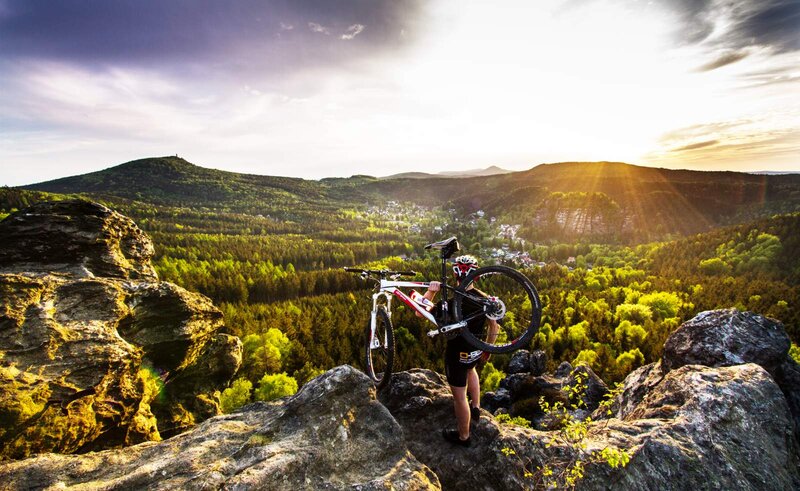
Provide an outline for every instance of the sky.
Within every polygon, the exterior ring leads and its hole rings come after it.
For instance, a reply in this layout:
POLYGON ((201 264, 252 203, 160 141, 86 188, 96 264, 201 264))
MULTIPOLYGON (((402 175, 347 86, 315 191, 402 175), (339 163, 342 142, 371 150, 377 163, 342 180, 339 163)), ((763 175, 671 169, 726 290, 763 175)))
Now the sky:
POLYGON ((701 170, 800 171, 800 0, 384 0, 0 0, 0 185, 20 185, 95 171, 144 157, 177 155, 199 166, 247 173, 318 178, 359 174, 382 176, 408 171, 442 172, 498 166, 516 171, 560 161, 620 161, 640 165, 701 170))

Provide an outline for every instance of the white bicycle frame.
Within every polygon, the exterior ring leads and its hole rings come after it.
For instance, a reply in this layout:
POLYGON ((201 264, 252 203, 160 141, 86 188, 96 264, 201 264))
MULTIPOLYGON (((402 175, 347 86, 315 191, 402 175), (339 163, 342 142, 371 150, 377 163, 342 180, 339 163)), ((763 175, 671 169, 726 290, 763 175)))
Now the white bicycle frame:
POLYGON ((408 306, 420 314, 432 323, 438 327, 427 332, 427 336, 432 337, 456 329, 464 328, 467 324, 466 320, 440 327, 432 313, 424 306, 415 302, 399 288, 429 287, 430 282, 397 281, 381 279, 377 292, 373 294, 373 305, 370 324, 371 337, 370 345, 371 349, 376 349, 387 345, 388 340, 385 338, 382 344, 376 335, 376 323, 377 313, 379 305, 383 306, 389 319, 391 320, 391 305, 392 297, 395 296, 408 306))

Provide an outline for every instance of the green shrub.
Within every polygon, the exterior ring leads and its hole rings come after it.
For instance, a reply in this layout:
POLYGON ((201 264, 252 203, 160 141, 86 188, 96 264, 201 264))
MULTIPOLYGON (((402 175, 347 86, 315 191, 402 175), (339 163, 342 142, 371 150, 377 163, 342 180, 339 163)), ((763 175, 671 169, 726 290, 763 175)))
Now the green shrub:
POLYGON ((220 396, 220 407, 223 413, 230 413, 247 403, 250 399, 252 388, 252 383, 248 380, 244 378, 239 378, 228 388, 224 390, 220 396))
POLYGON ((495 417, 495 420, 499 423, 519 426, 527 428, 531 428, 531 422, 523 417, 513 417, 508 414, 500 414, 495 417))
POLYGON ((505 377, 505 373, 495 368, 491 362, 487 362, 482 369, 480 374, 481 384, 481 394, 482 396, 485 392, 494 391, 498 388, 500 381, 505 377))
POLYGON ((792 343, 789 352, 790 357, 796 362, 800 364, 800 347, 792 343))

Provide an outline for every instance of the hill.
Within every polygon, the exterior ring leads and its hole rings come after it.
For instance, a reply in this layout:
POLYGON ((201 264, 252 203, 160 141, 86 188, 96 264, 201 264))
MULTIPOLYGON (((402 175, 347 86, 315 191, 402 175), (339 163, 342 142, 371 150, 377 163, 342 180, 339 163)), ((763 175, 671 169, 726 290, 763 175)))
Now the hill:
POLYGON ((800 175, 757 175, 742 173, 656 169, 615 162, 572 162, 540 165, 527 171, 471 177, 416 176, 380 179, 369 176, 315 180, 243 174, 203 168, 176 157, 163 157, 137 160, 97 172, 29 185, 25 189, 61 193, 84 193, 96 198, 113 196, 161 206, 172 206, 270 216, 281 221, 301 221, 336 216, 339 210, 361 208, 365 203, 380 204, 390 200, 455 210, 455 218, 463 219, 480 210, 506 223, 520 225, 519 236, 535 242, 558 240, 574 241, 579 240, 637 243, 707 231, 719 226, 738 223, 774 214, 800 211, 800 175))
POLYGON ((305 211, 331 209, 331 202, 339 200, 331 188, 318 182, 296 178, 243 174, 199 167, 177 157, 162 157, 136 160, 96 172, 28 185, 25 189, 57 193, 85 193, 95 196, 114 196, 159 205, 235 211, 254 214, 279 213, 284 219, 301 216, 305 211))
POLYGON ((408 172, 395 174, 380 178, 383 179, 425 179, 437 177, 448 177, 455 178, 468 177, 489 176, 514 172, 509 170, 503 169, 497 166, 491 166, 484 169, 475 169, 463 171, 445 171, 434 174, 423 172, 408 172))

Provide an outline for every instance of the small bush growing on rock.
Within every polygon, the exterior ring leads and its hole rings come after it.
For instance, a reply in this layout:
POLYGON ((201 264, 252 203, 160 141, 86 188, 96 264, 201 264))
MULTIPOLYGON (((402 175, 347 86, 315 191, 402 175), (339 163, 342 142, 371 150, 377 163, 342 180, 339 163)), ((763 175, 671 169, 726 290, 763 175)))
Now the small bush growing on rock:
POLYGON ((789 352, 790 357, 796 361, 794 362, 800 363, 800 347, 792 343, 789 352))
POLYGON ((295 394, 299 388, 296 380, 285 373, 276 374, 267 374, 259 381, 259 385, 254 394, 255 399, 261 401, 269 401, 295 394))
POLYGON ((506 413, 498 414, 495 418, 497 422, 503 424, 507 424, 519 426, 527 428, 531 428, 531 422, 523 417, 513 417, 506 413))
POLYGON ((481 395, 489 391, 495 391, 498 387, 501 380, 505 378, 506 374, 499 370, 497 370, 491 362, 487 362, 481 371, 480 377, 482 381, 481 384, 481 395))
POLYGON ((252 383, 248 380, 244 378, 236 379, 231 386, 223 391, 220 396, 220 407, 223 413, 230 413, 247 403, 250 399, 252 387, 252 383))

